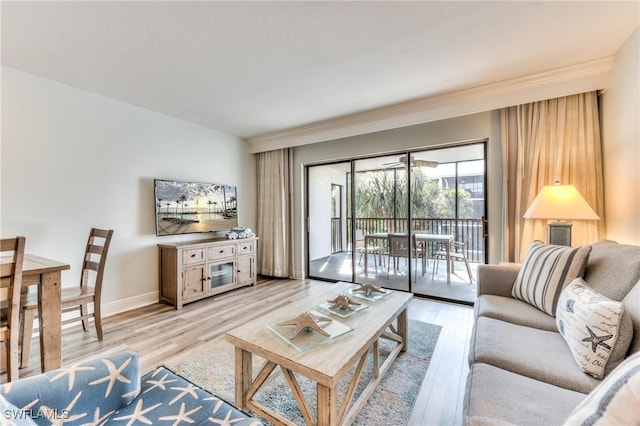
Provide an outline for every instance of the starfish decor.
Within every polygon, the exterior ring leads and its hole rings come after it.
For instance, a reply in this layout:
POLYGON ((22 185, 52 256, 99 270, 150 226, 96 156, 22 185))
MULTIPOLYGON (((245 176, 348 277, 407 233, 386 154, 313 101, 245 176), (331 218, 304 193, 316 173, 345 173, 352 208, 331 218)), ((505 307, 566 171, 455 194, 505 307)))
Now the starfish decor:
POLYGON ((360 285, 360 287, 353 290, 355 292, 364 292, 366 297, 367 296, 371 296, 373 292, 374 293, 380 293, 384 295, 385 291, 378 287, 374 285, 370 284, 362 284, 364 285, 360 285))
POLYGON ((276 324, 280 326, 287 326, 289 325, 296 326, 290 338, 295 338, 302 330, 312 330, 328 337, 331 335, 323 329, 320 325, 321 322, 331 322, 332 319, 309 312, 304 312, 295 317, 278 323, 276 324))
POLYGON ((327 301, 333 305, 329 305, 329 309, 335 309, 352 311, 353 309, 351 305, 355 305, 358 306, 362 304, 355 301, 344 294, 342 294, 332 300, 327 301))
POLYGON ((591 343, 592 347, 592 351, 595 353, 598 346, 602 346, 604 348, 608 350, 613 349, 608 344, 604 343, 607 340, 611 339, 614 335, 609 335, 597 336, 587 325, 586 327, 590 335, 589 337, 582 339, 583 342, 587 342, 591 343))

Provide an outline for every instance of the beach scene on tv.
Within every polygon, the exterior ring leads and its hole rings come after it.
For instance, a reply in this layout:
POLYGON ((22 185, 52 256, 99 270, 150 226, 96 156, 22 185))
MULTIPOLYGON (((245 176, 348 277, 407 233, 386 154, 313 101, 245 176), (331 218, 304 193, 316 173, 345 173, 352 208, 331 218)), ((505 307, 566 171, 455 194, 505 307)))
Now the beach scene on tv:
POLYGON ((155 180, 156 220, 157 235, 168 235, 207 232, 227 230, 238 226, 237 215, 237 201, 236 187, 227 185, 206 183, 184 182, 161 180, 155 180))

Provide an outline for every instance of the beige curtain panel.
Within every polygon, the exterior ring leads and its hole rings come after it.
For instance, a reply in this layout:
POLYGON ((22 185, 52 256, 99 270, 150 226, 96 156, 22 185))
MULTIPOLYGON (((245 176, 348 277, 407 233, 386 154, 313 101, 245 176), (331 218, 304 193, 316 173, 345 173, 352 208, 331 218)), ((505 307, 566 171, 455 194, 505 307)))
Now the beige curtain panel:
POLYGON ((531 242, 536 239, 545 241, 547 221, 523 219, 523 214, 542 188, 557 181, 575 186, 601 219, 600 221, 572 221, 572 246, 592 243, 604 236, 603 174, 597 92, 591 92, 507 108, 502 110, 502 133, 504 174, 503 211, 506 227, 504 236, 502 259, 509 261, 522 261, 531 242))
POLYGON ((259 240, 258 272, 264 275, 275 277, 291 277, 293 273, 293 261, 292 250, 293 246, 291 188, 292 184, 291 173, 291 154, 289 149, 282 149, 257 154, 256 166, 257 190, 257 229, 259 240))

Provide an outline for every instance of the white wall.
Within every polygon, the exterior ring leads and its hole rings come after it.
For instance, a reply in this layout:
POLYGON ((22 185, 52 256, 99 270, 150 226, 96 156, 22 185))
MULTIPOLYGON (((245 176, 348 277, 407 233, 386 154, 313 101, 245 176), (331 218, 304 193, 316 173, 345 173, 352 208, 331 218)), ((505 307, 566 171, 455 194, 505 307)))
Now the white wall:
POLYGON ((488 213, 490 241, 489 250, 489 261, 493 263, 500 260, 502 233, 502 171, 500 114, 498 110, 476 114, 396 129, 301 146, 294 147, 294 215, 296 219, 294 225, 294 260, 296 277, 303 277, 304 271, 305 255, 304 250, 304 236, 301 225, 304 221, 304 201, 303 174, 305 165, 332 160, 344 159, 382 153, 395 152, 399 150, 439 146, 464 141, 489 139, 487 159, 489 204, 488 213))
POLYGON ((80 264, 89 229, 93 226, 115 229, 105 274, 104 309, 107 313, 158 300, 158 243, 205 238, 201 235, 155 237, 153 178, 159 178, 232 184, 238 186, 239 224, 255 228, 255 184, 254 161, 245 141, 229 135, 9 68, 2 67, 2 100, 0 230, 1 236, 22 235, 27 236, 27 252, 71 263, 71 270, 63 273, 63 285, 74 284, 79 277, 80 264))
MULTIPOLYGON (((315 167, 310 169, 309 176, 309 191, 312 196, 309 199, 309 210, 314 213, 310 218, 310 226, 312 237, 309 242, 309 252, 311 261, 321 258, 332 255, 332 234, 331 230, 332 204, 332 184, 342 185, 343 189, 342 199, 341 203, 343 218, 346 212, 345 189, 345 172, 330 166, 315 167)), ((343 229, 343 243, 347 241, 343 229)), ((346 221, 342 221, 344 227, 346 221)))
POLYGON ((601 114, 605 195, 605 216, 606 238, 623 243, 640 244, 640 126, 639 122, 640 112, 640 26, 618 51, 615 57, 611 71, 609 87, 602 97, 601 114))

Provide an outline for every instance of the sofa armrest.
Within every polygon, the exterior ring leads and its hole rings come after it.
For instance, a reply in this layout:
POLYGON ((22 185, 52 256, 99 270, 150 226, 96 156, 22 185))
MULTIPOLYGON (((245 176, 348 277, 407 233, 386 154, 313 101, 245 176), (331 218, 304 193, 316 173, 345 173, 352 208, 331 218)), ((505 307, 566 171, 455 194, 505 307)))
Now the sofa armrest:
POLYGON ((477 292, 478 296, 485 294, 489 294, 510 297, 514 283, 521 266, 520 264, 501 264, 499 265, 479 265, 477 271, 477 292))
POLYGON ((140 365, 138 355, 132 352, 125 351, 92 359, 60 369, 54 370, 1 385, 0 394, 9 402, 19 409, 22 413, 14 413, 16 418, 28 414, 36 424, 55 424, 74 420, 91 423, 97 418, 101 419, 133 401, 140 391, 140 365))

